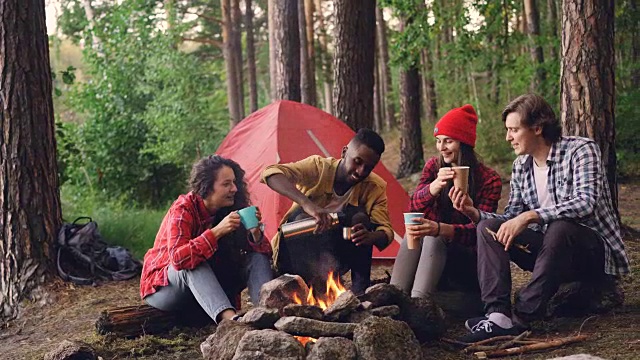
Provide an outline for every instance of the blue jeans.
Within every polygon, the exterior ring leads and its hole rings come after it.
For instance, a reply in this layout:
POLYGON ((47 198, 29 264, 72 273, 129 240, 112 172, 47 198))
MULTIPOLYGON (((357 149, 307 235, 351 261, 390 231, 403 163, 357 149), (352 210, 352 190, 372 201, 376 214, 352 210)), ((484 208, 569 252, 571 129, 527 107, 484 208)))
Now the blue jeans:
MULTIPOLYGON (((193 305, 199 305, 214 321, 218 321, 218 315, 229 308, 235 310, 231 303, 237 294, 235 289, 224 288, 218 278, 222 274, 226 273, 224 268, 218 268, 214 271, 208 262, 203 262, 194 269, 188 270, 177 270, 171 265, 168 269, 168 277, 169 285, 162 287, 152 294, 143 299, 149 305, 164 311, 172 311, 189 309, 193 305)), ((260 290, 263 284, 273 279, 269 256, 261 253, 249 252, 246 256, 246 265, 243 269, 246 273, 247 285, 251 300, 254 304, 258 303, 260 290)))

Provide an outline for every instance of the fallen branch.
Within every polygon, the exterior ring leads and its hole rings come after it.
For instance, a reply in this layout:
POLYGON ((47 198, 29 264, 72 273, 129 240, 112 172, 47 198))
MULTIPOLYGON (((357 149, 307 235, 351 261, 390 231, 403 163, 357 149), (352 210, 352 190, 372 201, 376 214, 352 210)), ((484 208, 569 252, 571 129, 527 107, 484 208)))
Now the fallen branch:
POLYGON ((517 341, 521 341, 531 334, 531 331, 526 331, 516 336, 507 335, 495 337, 469 344, 463 351, 465 353, 469 353, 479 351, 494 350, 503 349, 515 345, 517 341), (503 340, 508 340, 502 344, 492 345, 485 345, 488 344, 503 340))
POLYGON ((544 342, 505 349, 503 349, 477 352, 473 354, 479 359, 493 358, 513 355, 536 351, 550 349, 573 343, 585 341, 588 337, 584 335, 570 337, 557 339, 544 342))

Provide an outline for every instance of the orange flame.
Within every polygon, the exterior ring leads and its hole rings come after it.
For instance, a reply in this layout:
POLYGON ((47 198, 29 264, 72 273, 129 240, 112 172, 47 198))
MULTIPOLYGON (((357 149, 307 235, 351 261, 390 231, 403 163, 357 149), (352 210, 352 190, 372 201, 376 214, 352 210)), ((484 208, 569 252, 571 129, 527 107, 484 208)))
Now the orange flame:
POLYGON ((308 342, 312 342, 314 343, 318 340, 316 339, 311 337, 295 336, 294 336, 304 347, 308 342))
MULTIPOLYGON (((310 287, 308 295, 306 299, 306 304, 318 306, 323 310, 325 310, 334 303, 339 296, 347 290, 344 287, 340 282, 339 276, 335 276, 332 270, 328 275, 326 283, 326 291, 323 297, 315 297, 313 294, 313 287, 310 287)), ((308 341, 316 342, 315 338, 310 337, 294 336, 304 346, 308 341)), ((303 304, 303 302, 300 298, 297 293, 293 293, 293 301, 297 304, 303 304)))

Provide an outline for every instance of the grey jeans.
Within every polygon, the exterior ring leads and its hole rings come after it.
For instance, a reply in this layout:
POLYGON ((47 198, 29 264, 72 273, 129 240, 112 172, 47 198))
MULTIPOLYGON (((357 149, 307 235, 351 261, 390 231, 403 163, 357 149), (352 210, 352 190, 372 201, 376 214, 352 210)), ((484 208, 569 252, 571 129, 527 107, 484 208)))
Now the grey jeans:
POLYGON ((402 241, 393 268, 390 283, 397 286, 414 297, 424 297, 434 292, 444 269, 447 257, 447 247, 442 238, 438 237, 425 236, 420 241, 420 248, 411 250, 407 248, 407 241, 406 236, 402 241))
POLYGON ((419 249, 409 250, 407 246, 407 241, 404 237, 394 264, 390 283, 397 286, 414 297, 424 297, 434 293, 437 289, 446 290, 447 287, 467 292, 480 292, 476 272, 476 255, 473 249, 466 247, 455 242, 448 243, 441 237, 424 236, 421 240, 419 249))
MULTIPOLYGON (((231 303, 236 294, 230 289, 224 289, 215 273, 208 262, 203 262, 194 269, 188 270, 176 270, 173 266, 169 266, 168 277, 169 285, 162 287, 152 294, 143 299, 149 305, 164 311, 188 310, 193 306, 200 306, 214 321, 218 321, 218 315, 228 309, 235 309, 231 303)), ((262 285, 273 278, 270 262, 268 255, 260 253, 248 252, 245 271, 247 272, 247 285, 251 300, 255 305, 259 300, 259 293, 262 285)), ((224 268, 216 270, 224 273, 224 268)))

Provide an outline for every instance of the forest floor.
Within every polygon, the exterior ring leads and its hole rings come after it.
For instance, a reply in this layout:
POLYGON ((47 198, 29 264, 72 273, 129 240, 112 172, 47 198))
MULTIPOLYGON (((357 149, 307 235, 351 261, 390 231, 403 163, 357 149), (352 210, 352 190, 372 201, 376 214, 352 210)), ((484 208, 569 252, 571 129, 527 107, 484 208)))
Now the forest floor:
MULTIPOLYGON (((215 331, 214 325, 199 329, 178 328, 162 336, 146 335, 134 340, 125 340, 109 336, 96 335, 94 323, 104 309, 122 306, 139 304, 139 278, 127 281, 103 283, 95 287, 76 286, 57 280, 47 287, 51 302, 46 305, 25 303, 21 311, 21 316, 0 330, 0 359, 42 359, 44 354, 54 348, 63 340, 80 340, 89 343, 103 359, 193 359, 202 358, 199 348, 200 344, 207 336, 215 331)), ((520 355, 519 359, 544 359, 581 353, 587 353, 607 359, 640 359, 640 266, 640 181, 620 185, 619 210, 625 227, 624 234, 625 245, 632 262, 632 275, 624 278, 625 304, 611 313, 578 318, 562 318, 534 324, 534 336, 556 338, 574 335, 579 332, 590 337, 587 341, 536 354, 520 355)), ((473 357, 450 349, 439 341, 422 345, 426 357, 432 359, 464 359, 473 357)), ((446 337, 455 338, 464 333, 463 319, 448 318, 448 329, 446 337)), ((374 266, 372 277, 376 279, 384 278, 391 270, 391 264, 378 264, 374 266)), ((514 289, 527 281, 529 274, 514 267, 514 289)), ((397 159, 390 155, 382 160, 393 171, 391 164, 397 164, 397 159)), ((418 180, 414 178, 403 181, 403 186, 411 190, 418 180)), ((504 187, 500 208, 503 208, 509 188, 507 181, 504 187)))

